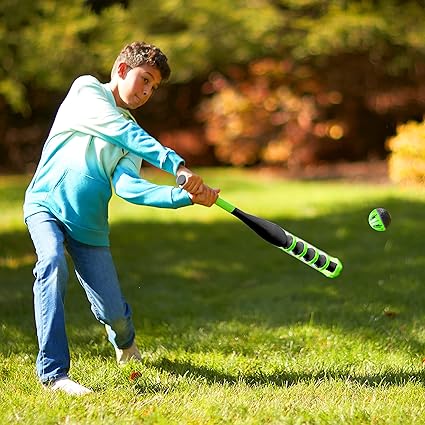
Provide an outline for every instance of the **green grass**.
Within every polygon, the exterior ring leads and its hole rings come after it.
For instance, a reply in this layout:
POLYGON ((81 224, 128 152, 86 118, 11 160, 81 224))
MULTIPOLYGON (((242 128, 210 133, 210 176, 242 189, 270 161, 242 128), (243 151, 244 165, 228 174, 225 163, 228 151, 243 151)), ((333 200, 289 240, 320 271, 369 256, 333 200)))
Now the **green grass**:
MULTIPOLYGON (((287 181, 259 173, 224 169, 208 169, 201 172, 212 185, 222 186, 222 196, 245 211, 271 220, 344 261, 342 276, 332 281, 264 242, 236 219, 220 209, 196 206, 175 211, 136 207, 114 198, 110 210, 112 248, 124 292, 133 307, 138 343, 143 353, 143 363, 117 368, 102 326, 96 322, 76 278, 71 280, 67 297, 67 320, 72 359, 71 376, 94 389, 96 393, 79 399, 46 391, 38 384, 33 367, 37 350, 33 320, 32 287, 33 248, 21 218, 21 204, 28 177, 0 177, 0 205, 2 213, 0 228, 0 424, 353 424, 425 424, 425 372, 422 361, 425 356, 425 292, 422 284, 425 268, 424 241, 425 194, 423 190, 332 181, 287 181), (367 224, 368 213, 377 205, 389 209, 394 221, 386 233, 374 232, 367 224), (131 379, 135 370, 141 375, 131 379)), ((169 176, 147 171, 154 180, 173 184, 169 176)))

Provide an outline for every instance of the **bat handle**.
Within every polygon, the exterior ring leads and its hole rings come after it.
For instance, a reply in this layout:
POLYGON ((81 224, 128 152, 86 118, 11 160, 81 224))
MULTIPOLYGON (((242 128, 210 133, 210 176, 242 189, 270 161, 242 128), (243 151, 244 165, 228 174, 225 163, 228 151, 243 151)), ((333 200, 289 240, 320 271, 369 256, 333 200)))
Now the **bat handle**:
POLYGON ((218 206, 224 210, 230 213, 234 213, 232 212, 237 208, 229 202, 219 197, 218 197, 215 203, 218 206))

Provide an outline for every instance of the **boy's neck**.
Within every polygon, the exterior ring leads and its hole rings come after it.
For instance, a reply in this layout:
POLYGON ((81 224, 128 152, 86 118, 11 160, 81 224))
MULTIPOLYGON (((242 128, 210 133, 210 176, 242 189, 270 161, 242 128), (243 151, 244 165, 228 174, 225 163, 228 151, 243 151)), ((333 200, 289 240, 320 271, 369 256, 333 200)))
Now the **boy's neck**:
POLYGON ((110 82, 108 83, 107 83, 114 97, 116 106, 121 107, 120 104, 122 103, 119 95, 118 84, 118 82, 116 78, 112 78, 110 82))

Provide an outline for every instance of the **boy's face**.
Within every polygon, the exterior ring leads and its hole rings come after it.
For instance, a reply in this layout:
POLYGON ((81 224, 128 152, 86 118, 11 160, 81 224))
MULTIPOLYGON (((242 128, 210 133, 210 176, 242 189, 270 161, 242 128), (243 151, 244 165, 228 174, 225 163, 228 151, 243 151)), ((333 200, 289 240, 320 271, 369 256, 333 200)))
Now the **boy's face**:
POLYGON ((147 64, 144 64, 138 67, 132 68, 124 63, 120 63, 117 70, 118 76, 118 94, 117 105, 126 109, 137 109, 148 101, 151 96, 161 83, 161 75, 159 70, 147 64))

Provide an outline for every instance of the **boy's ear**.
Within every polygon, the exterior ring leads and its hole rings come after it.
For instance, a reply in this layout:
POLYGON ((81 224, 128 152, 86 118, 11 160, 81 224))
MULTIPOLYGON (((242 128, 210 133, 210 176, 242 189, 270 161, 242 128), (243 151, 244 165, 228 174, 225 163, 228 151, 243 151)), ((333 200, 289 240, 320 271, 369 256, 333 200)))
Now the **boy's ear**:
POLYGON ((122 62, 118 64, 117 73, 121 78, 125 78, 126 75, 129 70, 131 69, 126 63, 122 62))

